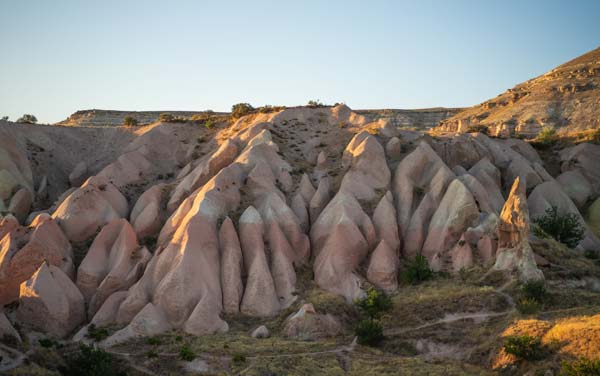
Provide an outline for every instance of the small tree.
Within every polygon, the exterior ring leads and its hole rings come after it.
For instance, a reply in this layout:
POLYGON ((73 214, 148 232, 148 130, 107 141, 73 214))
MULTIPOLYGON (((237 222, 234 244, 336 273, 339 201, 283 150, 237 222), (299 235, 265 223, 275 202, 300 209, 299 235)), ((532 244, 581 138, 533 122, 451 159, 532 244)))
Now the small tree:
POLYGON ((535 218, 533 222, 539 227, 539 229, 533 228, 534 233, 539 236, 543 236, 547 235, 564 244, 571 248, 576 247, 579 242, 584 238, 584 229, 577 216, 573 213, 564 214, 564 215, 559 214, 557 206, 552 206, 546 210, 544 215, 535 218))
POLYGON ((553 144, 556 140, 557 137, 555 128, 551 126, 544 126, 538 134, 535 140, 538 143, 544 145, 549 145, 553 144))
POLYGON ((415 285, 419 283, 429 279, 433 277, 433 272, 429 267, 427 258, 421 254, 417 254, 415 258, 407 263, 405 271, 401 273, 401 278, 406 282, 415 285))
POLYGON ((17 120, 18 123, 23 123, 36 124, 38 120, 37 119, 34 115, 28 114, 24 114, 23 116, 18 119, 17 120))
POLYGON ((391 310, 393 305, 391 299, 386 294, 371 287, 367 290, 367 294, 364 298, 356 300, 355 303, 359 310, 366 314, 369 318, 374 319, 379 318, 383 313, 391 310))
POLYGON ((526 360, 537 360, 541 359, 546 355, 541 344, 541 339, 527 335, 523 335, 521 336, 510 336, 505 339, 504 346, 504 351, 517 357, 518 358, 526 360))
POLYGON ((129 126, 137 126, 138 124, 138 120, 135 118, 131 116, 126 116, 124 119, 124 125, 129 126))
POLYGON ((9 116, 4 116, 0 119, 3 121, 8 121, 9 120, 9 116))
POLYGON ((379 344, 384 338, 383 331, 383 327, 379 321, 371 319, 366 319, 360 321, 355 328, 355 333, 357 337, 358 343, 362 345, 375 346, 379 344))
POLYGON ((232 106, 231 116, 236 119, 249 114, 253 112, 254 108, 248 103, 239 103, 232 106))
POLYGON ((307 106, 312 108, 323 107, 324 105, 320 100, 316 99, 318 100, 309 100, 307 106))

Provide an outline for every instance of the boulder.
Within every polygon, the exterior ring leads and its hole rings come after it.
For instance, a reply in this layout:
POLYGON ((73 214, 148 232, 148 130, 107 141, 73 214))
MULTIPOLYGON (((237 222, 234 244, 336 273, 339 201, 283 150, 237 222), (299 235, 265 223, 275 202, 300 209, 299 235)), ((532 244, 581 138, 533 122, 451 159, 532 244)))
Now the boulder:
POLYGON ((342 327, 338 320, 333 316, 329 314, 317 314, 312 304, 304 304, 299 311, 287 318, 282 331, 284 336, 298 340, 312 341, 334 336, 338 335, 342 331, 342 327))
POLYGON ((33 198, 31 192, 25 188, 21 188, 11 197, 10 203, 8 207, 8 211, 12 213, 21 223, 26 219, 32 204, 33 198))
POLYGON ((84 297, 89 304, 89 314, 91 318, 110 295, 117 291, 127 290, 140 278, 151 255, 147 248, 139 246, 134 230, 126 219, 115 219, 103 227, 94 240, 85 257, 78 268, 77 279, 77 284, 84 297))
POLYGON ((262 325, 252 331, 251 336, 251 337, 256 338, 266 338, 270 337, 270 333, 266 326, 262 325))
POLYGON ((221 255, 221 283, 223 298, 223 308, 225 313, 232 314, 239 313, 241 299, 243 295, 243 286, 241 277, 242 275, 243 261, 240 243, 233 223, 228 216, 222 223, 219 233, 219 244, 221 255))
POLYGON ((32 328, 57 337, 63 337, 79 326, 85 319, 85 307, 83 297, 75 285, 63 271, 56 266, 43 263, 28 281, 21 283, 19 298, 19 306, 17 310, 17 319, 22 323, 32 328))

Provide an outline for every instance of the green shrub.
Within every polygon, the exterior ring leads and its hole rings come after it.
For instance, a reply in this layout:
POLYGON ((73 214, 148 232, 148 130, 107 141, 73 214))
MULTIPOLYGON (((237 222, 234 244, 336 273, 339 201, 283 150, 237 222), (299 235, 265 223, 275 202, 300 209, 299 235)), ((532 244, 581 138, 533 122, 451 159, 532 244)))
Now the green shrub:
POLYGON ((546 294, 546 290, 545 281, 541 280, 537 280, 533 281, 528 281, 522 284, 521 289, 522 294, 525 298, 532 299, 538 302, 542 302, 545 298, 546 294))
POLYGON ((237 353, 233 355, 232 360, 233 363, 239 365, 245 363, 247 360, 245 355, 237 353))
POLYGON ((481 133, 486 135, 489 133, 489 129, 487 126, 481 124, 477 124, 477 125, 470 125, 466 131, 468 133, 481 133))
POLYGON ((152 336, 154 337, 149 337, 146 339, 146 343, 150 345, 156 346, 157 345, 161 345, 162 343, 161 339, 157 337, 152 336))
POLYGON ((156 358, 158 357, 158 353, 154 350, 150 350, 146 352, 146 357, 149 358, 156 358))
POLYGON ((172 114, 168 113, 163 113, 159 115, 159 121, 164 122, 171 122, 174 120, 174 116, 172 114))
POLYGON ((253 112, 255 110, 254 109, 250 104, 246 103, 239 103, 232 106, 231 115, 232 117, 236 119, 249 114, 253 112))
POLYGON ((324 107, 325 105, 317 99, 318 100, 309 100, 307 106, 311 108, 324 107))
POLYGON ((362 320, 356 325, 355 330, 355 334, 357 337, 358 343, 362 345, 373 346, 377 346, 384 338, 383 331, 383 327, 379 321, 371 319, 365 319, 367 320, 362 320))
POLYGON ((433 276, 433 271, 429 268, 428 261, 426 257, 418 253, 413 260, 409 260, 404 271, 401 274, 401 278, 406 282, 414 285, 432 278, 433 276))
POLYGON ((181 360, 188 361, 192 361, 195 357, 195 355, 193 351, 186 345, 182 345, 180 348, 179 353, 179 357, 181 360))
POLYGON ((57 348, 62 347, 60 343, 55 340, 51 338, 42 338, 38 340, 39 345, 42 347, 46 348, 50 348, 54 347, 57 348))
POLYGON ((551 126, 544 126, 538 134, 535 140, 536 143, 544 145, 551 145, 556 141, 557 137, 555 128, 551 126))
POLYGON ((545 352, 541 344, 541 339, 537 337, 533 337, 528 335, 523 335, 521 336, 510 336, 505 338, 504 345, 504 349, 506 353, 511 354, 521 359, 528 360, 538 360, 544 358, 545 352))
POLYGON ((523 298, 519 300, 518 301, 516 305, 516 306, 519 312, 523 314, 533 314, 539 311, 540 307, 540 303, 536 300, 531 298, 523 298))
POLYGON ((212 119, 208 119, 204 124, 204 126, 208 129, 213 129, 216 124, 216 122, 212 119))
POLYGON ((582 358, 571 362, 562 361, 561 366, 560 376, 595 376, 600 375, 600 359, 592 360, 586 358, 582 358))
POLYGON ((124 125, 129 126, 137 126, 138 124, 138 120, 131 116, 126 116, 124 119, 124 125))
POLYGON ((37 119, 34 115, 28 114, 24 114, 23 116, 18 119, 17 118, 17 123, 23 123, 36 124, 38 120, 37 119))
POLYGON ((120 376, 127 374, 123 371, 119 370, 120 367, 117 365, 112 355, 100 349, 96 349, 90 346, 81 345, 79 351, 70 355, 66 360, 66 365, 59 368, 61 375, 68 376, 120 376))
POLYGON ((576 247, 579 242, 583 239, 585 231, 577 216, 573 213, 564 214, 564 215, 559 214, 557 206, 552 206, 546 210, 544 215, 536 217, 533 221, 539 228, 533 227, 533 232, 538 236, 549 236, 571 248, 576 247))
POLYGON ((87 337, 92 339, 96 342, 101 341, 109 336, 109 331, 105 328, 97 328, 95 324, 91 324, 88 326, 88 330, 87 337))
POLYGON ((355 304, 361 312, 365 313, 369 318, 374 319, 380 317, 382 313, 392 310, 392 302, 390 298, 383 292, 371 287, 368 289, 365 297, 361 299, 356 299, 355 304))

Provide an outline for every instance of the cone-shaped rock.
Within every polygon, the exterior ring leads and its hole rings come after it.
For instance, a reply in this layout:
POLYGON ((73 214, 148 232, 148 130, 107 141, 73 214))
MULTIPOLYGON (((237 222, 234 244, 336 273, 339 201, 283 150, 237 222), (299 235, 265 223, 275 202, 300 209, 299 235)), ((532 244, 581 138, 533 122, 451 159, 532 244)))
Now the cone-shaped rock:
POLYGON ((243 286, 241 277, 242 273, 243 263, 241 248, 237 233, 231 220, 228 216, 222 223, 219 233, 219 241, 221 256, 221 284, 223 296, 223 308, 226 313, 232 314, 239 313, 241 299, 243 294, 243 286))

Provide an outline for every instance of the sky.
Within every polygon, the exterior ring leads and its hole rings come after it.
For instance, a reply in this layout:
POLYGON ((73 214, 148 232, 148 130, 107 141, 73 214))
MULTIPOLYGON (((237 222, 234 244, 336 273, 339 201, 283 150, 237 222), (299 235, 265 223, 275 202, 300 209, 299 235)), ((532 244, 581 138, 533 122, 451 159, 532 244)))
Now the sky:
POLYGON ((25 113, 34 114, 42 122, 57 122, 82 109, 229 111, 233 103, 248 102, 254 105, 300 105, 317 99, 325 103, 344 102, 354 109, 391 108, 462 107, 477 104, 575 57, 600 46, 600 1, 506 0, 464 1, 392 0, 250 1, 174 1, 0 0, 0 116, 8 116, 13 120, 25 113))

